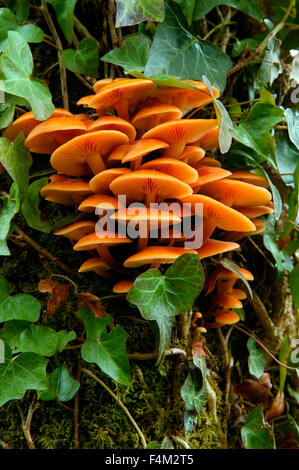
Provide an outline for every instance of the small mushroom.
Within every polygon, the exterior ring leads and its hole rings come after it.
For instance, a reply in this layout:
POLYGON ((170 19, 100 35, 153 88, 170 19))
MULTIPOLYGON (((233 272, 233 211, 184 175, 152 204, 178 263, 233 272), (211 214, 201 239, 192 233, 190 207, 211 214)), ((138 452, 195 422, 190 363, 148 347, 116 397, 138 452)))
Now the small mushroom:
POLYGON ((60 146, 64 144, 73 138, 87 132, 87 127, 84 122, 74 117, 65 117, 54 117, 42 122, 32 129, 25 141, 25 145, 29 151, 42 154, 50 154, 56 150, 60 146))
POLYGON ((144 164, 140 168, 140 170, 147 169, 159 171, 174 177, 190 185, 191 186, 196 183, 198 176, 197 171, 190 166, 183 162, 175 159, 162 157, 150 161, 144 164))
POLYGON ((96 225, 94 221, 84 220, 83 221, 79 221, 59 228, 54 231, 55 236, 56 235, 60 235, 69 238, 70 240, 74 240, 77 241, 89 234, 93 233, 95 229, 95 225, 96 225))
POLYGON ((238 250, 240 247, 237 243, 221 241, 219 240, 209 239, 205 241, 205 242, 197 251, 198 254, 201 260, 202 259, 209 257, 214 256, 221 253, 228 252, 226 251, 238 250))
POLYGON ((182 111, 175 106, 166 104, 158 104, 142 108, 139 112, 137 112, 131 121, 135 128, 141 131, 145 131, 150 129, 166 121, 177 119, 180 119, 182 115, 182 111))
POLYGON ((91 258, 84 262, 79 269, 78 272, 82 273, 94 271, 95 272, 102 277, 110 279, 112 276, 108 272, 111 268, 106 262, 99 257, 94 257, 96 258, 91 258))
POLYGON ((90 180, 89 185, 91 189, 94 193, 107 194, 111 194, 110 185, 116 178, 122 175, 126 174, 131 173, 131 170, 127 168, 111 168, 113 169, 108 169, 101 172, 96 175, 90 180))
POLYGON ((197 193, 201 187, 202 186, 208 183, 216 181, 230 176, 231 174, 232 173, 224 169, 216 167, 203 166, 198 168, 197 169, 197 180, 191 185, 194 193, 197 193))
POLYGON ((228 206, 245 206, 266 205, 271 199, 271 194, 267 189, 240 181, 228 179, 224 179, 209 183, 208 183, 201 187, 201 193, 216 199, 217 200, 228 206))
POLYGON ((153 267, 157 267, 161 264, 171 264, 181 255, 186 253, 197 254, 196 250, 187 249, 178 247, 171 247, 151 246, 145 248, 142 250, 126 259, 123 265, 127 268, 137 268, 149 264, 153 267))
POLYGON ((113 209, 115 210, 119 208, 119 203, 118 199, 112 196, 104 194, 96 194, 87 198, 82 201, 78 208, 79 211, 90 213, 95 213, 96 209, 100 209, 105 210, 113 209))
POLYGON ((83 176, 92 173, 97 174, 106 168, 103 160, 103 156, 108 153, 116 146, 128 142, 128 137, 121 132, 112 130, 102 130, 88 133, 84 135, 76 137, 58 148, 51 156, 51 166, 61 173, 73 176, 83 176))
POLYGON ((122 280, 114 285, 113 288, 113 292, 119 294, 127 294, 135 282, 127 280, 122 280))
POLYGON ((89 106, 96 109, 99 116, 103 114, 105 110, 116 110, 119 117, 120 117, 128 121, 130 111, 135 109, 139 102, 145 98, 156 89, 156 85, 151 80, 137 79, 124 79, 119 81, 115 81, 101 88, 89 103, 89 106))
POLYGON ((40 192, 41 196, 48 201, 71 206, 71 205, 80 204, 82 200, 90 194, 92 194, 92 190, 90 189, 88 181, 84 180, 68 178, 62 175, 57 174, 50 177, 51 182, 42 188, 40 192))
POLYGON ((197 146, 190 145, 185 147, 183 151, 178 157, 179 160, 192 166, 196 163, 197 163, 203 159, 205 155, 205 151, 201 148, 197 146))
POLYGON ((244 171, 233 171, 229 177, 229 179, 233 179, 258 186, 265 187, 263 188, 268 188, 269 186, 269 182, 267 178, 263 176, 256 174, 244 171))
POLYGON ((243 307, 242 303, 238 299, 231 295, 226 295, 228 294, 224 295, 218 295, 215 300, 215 304, 220 306, 223 308, 228 309, 232 309, 236 308, 239 309, 243 307))
POLYGON ((252 218, 260 217, 260 216, 268 214, 273 213, 274 209, 270 207, 261 205, 259 206, 244 206, 242 207, 234 206, 234 209, 241 213, 247 217, 252 218))
POLYGON ((92 132, 100 130, 116 130, 121 132, 127 135, 130 142, 135 140, 136 135, 136 131, 134 127, 130 123, 119 117, 113 116, 102 116, 96 120, 91 123, 88 128, 88 132, 92 132))
POLYGON ((174 120, 163 123, 148 131, 143 135, 142 139, 154 138, 169 143, 169 148, 164 153, 164 157, 179 158, 179 156, 184 150, 186 144, 193 143, 212 129, 216 128, 218 124, 216 119, 192 119, 186 120, 174 120))
MULTIPOLYGON (((20 132, 24 132, 23 133, 26 138, 32 130, 34 128, 43 121, 39 121, 35 119, 32 110, 22 115, 13 122, 3 133, 3 137, 7 138, 11 141, 14 141, 20 132)), ((64 109, 60 108, 55 108, 54 112, 51 116, 51 118, 55 117, 64 116, 68 116, 72 117, 72 113, 64 109)))
POLYGON ((148 139, 144 140, 138 140, 132 143, 122 158, 122 164, 130 163, 133 170, 135 170, 139 168, 142 162, 142 158, 152 152, 163 149, 168 148, 168 144, 160 140, 156 139, 148 139))
POLYGON ((113 181, 110 185, 111 191, 116 195, 126 195, 130 200, 137 201, 144 201, 147 206, 151 203, 162 201, 169 198, 173 199, 178 198, 182 198, 192 194, 192 190, 189 185, 169 175, 167 175, 161 172, 150 170, 139 170, 120 176, 113 181))

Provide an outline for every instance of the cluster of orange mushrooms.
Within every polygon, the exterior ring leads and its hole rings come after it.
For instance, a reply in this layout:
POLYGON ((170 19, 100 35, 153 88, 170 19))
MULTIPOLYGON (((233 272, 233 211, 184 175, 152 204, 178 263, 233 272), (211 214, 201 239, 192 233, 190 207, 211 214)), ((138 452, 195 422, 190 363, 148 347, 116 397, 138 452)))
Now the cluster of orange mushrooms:
MULTIPOLYGON (((77 104, 95 110, 97 114, 95 119, 90 110, 83 114, 75 115, 63 109, 57 109, 47 121, 37 122, 31 112, 22 115, 6 130, 4 136, 13 141, 21 130, 26 136, 25 145, 30 152, 51 155, 51 166, 58 172, 50 177, 50 182, 41 190, 41 194, 46 200, 61 204, 78 206, 79 215, 76 221, 55 231, 55 235, 62 235, 72 240, 74 251, 85 251, 91 255, 80 267, 79 272, 95 271, 100 276, 112 278, 120 275, 122 280, 113 287, 114 292, 123 293, 128 291, 139 271, 132 269, 147 266, 156 267, 174 262, 182 253, 195 253, 202 259, 232 250, 240 249, 238 241, 243 237, 261 232, 265 227, 257 217, 273 211, 267 180, 256 174, 240 171, 231 172, 221 168, 220 162, 207 156, 205 152, 218 147, 218 124, 216 119, 193 119, 187 114, 195 108, 199 109, 213 100, 204 83, 192 81, 194 88, 157 87, 155 83, 146 79, 103 79, 94 84, 95 94, 81 98, 77 104), (118 195, 125 195, 128 203, 143 202, 145 207, 137 213, 141 221, 153 221, 160 228, 164 223, 172 227, 168 235, 152 239, 148 233, 135 240, 123 235, 116 236, 108 231, 96 232, 97 210, 103 218, 107 207, 116 209, 111 216, 118 227, 128 224, 133 218, 127 207, 118 207, 118 195), (203 204, 203 245, 197 249, 183 248, 186 238, 179 228, 183 218, 166 210, 149 210, 150 204, 164 202, 169 205, 172 201, 191 204, 190 218, 194 215, 193 208, 198 203, 203 204)), ((211 327, 236 322, 240 317, 231 309, 240 307, 244 292, 232 288, 238 277, 222 268, 209 279, 209 291, 217 285, 217 293, 212 309, 204 324, 211 327)), ((219 96, 218 90, 213 88, 214 98, 219 96)), ((253 278, 247 271, 247 278, 253 278)))

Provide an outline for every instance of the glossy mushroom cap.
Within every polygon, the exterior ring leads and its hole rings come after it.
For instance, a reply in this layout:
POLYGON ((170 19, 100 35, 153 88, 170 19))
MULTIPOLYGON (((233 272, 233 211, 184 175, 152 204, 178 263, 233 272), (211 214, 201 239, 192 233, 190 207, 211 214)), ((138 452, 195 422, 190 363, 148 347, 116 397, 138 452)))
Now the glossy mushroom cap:
POLYGON ((123 294, 128 293, 132 286, 133 286, 134 282, 133 281, 125 280, 124 280, 119 282, 113 286, 113 292, 119 294, 123 294))
POLYGON ((271 199, 271 194, 267 189, 243 182, 229 179, 224 179, 209 183, 208 183, 201 187, 201 193, 216 199, 224 204, 231 206, 245 206, 266 205, 271 199))
POLYGON ((121 244, 125 244, 132 243, 131 239, 127 237, 120 236, 117 234, 110 234, 106 232, 101 234, 97 233, 92 233, 80 239, 73 248, 76 251, 84 251, 96 249, 101 245, 106 246, 112 246, 121 244))
POLYGON ((161 157, 163 158, 158 158, 148 162, 144 164, 140 167, 141 170, 146 169, 154 170, 159 171, 174 177, 186 183, 191 185, 196 183, 198 176, 197 171, 185 163, 179 160, 169 158, 161 157))
POLYGON ((110 84, 114 82, 114 80, 110 78, 105 78, 107 79, 102 79, 97 81, 93 86, 95 93, 97 93, 104 87, 109 84, 110 84))
POLYGON ((124 267, 129 268, 136 268, 144 265, 157 263, 162 264, 170 264, 174 262, 179 256, 186 253, 197 254, 196 250, 194 250, 176 247, 171 247, 151 246, 144 249, 126 259, 124 263, 124 267))
POLYGON ((105 165, 102 156, 108 153, 115 146, 128 142, 128 137, 121 132, 112 130, 100 131, 90 132, 84 135, 76 137, 58 148, 51 156, 51 166, 61 173, 73 176, 87 175, 92 173, 96 174, 105 169, 105 165))
MULTIPOLYGON (((19 133, 23 132, 26 138, 32 130, 34 128, 43 121, 39 121, 35 119, 32 110, 22 115, 18 118, 4 131, 3 136, 7 138, 11 141, 15 140, 19 133)), ((55 117, 64 116, 68 116, 72 117, 72 113, 64 109, 60 108, 55 108, 54 112, 51 116, 51 118, 55 117)))
POLYGON ((197 168, 197 178, 196 182, 192 185, 194 192, 198 192, 199 189, 204 185, 230 176, 231 172, 228 171, 221 168, 215 167, 204 166, 197 168))
POLYGON ((256 174, 244 171, 234 171, 229 177, 229 179, 234 179, 248 183, 266 188, 269 188, 269 182, 267 178, 263 176, 256 174))
POLYGON ((90 194, 92 194, 92 190, 90 189, 88 181, 83 180, 79 179, 73 179, 67 178, 62 175, 54 175, 50 178, 51 182, 42 188, 40 192, 41 196, 47 200, 53 202, 65 205, 73 205, 78 204, 86 197, 90 194))
POLYGON ((242 308, 243 305, 242 304, 238 299, 233 296, 229 295, 218 295, 215 300, 215 303, 220 306, 226 309, 238 308, 242 308))
POLYGON ((91 258, 84 262, 81 266, 78 271, 81 272, 86 272, 99 270, 102 271, 106 271, 111 269, 109 265, 103 260, 99 257, 94 257, 96 258, 91 258))
POLYGON ((206 285, 206 290, 207 288, 206 295, 207 295, 214 289, 217 281, 220 280, 225 280, 236 279, 234 280, 240 279, 241 275, 247 280, 251 282, 254 278, 251 272, 243 268, 238 267, 238 270, 240 274, 240 276, 239 276, 233 272, 221 266, 217 267, 219 268, 216 268, 212 275, 213 276, 210 276, 206 285))
POLYGON ((122 175, 131 173, 131 169, 125 168, 111 168, 113 169, 108 169, 101 172, 96 175, 90 180, 89 184, 91 189, 94 193, 107 194, 111 194, 110 185, 116 178, 122 175))
POLYGON ((161 210, 153 208, 139 207, 137 206, 124 209, 121 209, 111 215, 111 219, 123 222, 128 222, 132 220, 140 222, 150 221, 155 222, 158 224, 167 223, 171 225, 176 224, 181 222, 181 218, 171 210, 161 210))
POLYGON ((197 146, 189 145, 191 146, 186 146, 183 151, 178 157, 178 159, 192 166, 196 163, 200 162, 204 157, 205 155, 205 151, 201 148, 197 146))
POLYGON ((234 209, 246 216, 250 218, 255 218, 264 215, 269 214, 274 212, 274 209, 270 207, 260 205, 262 206, 245 206, 241 207, 235 206, 234 209))
POLYGON ((148 130, 166 121, 177 119, 180 119, 182 115, 182 111, 175 106, 166 104, 158 104, 146 107, 145 107, 136 113, 131 122, 136 129, 144 130, 148 130))
POLYGON ((84 221, 79 221, 55 230, 54 233, 56 235, 60 235, 68 238, 72 240, 79 240, 89 234, 93 233, 95 229, 95 222, 91 221, 86 221, 82 220, 84 221))
POLYGON ((187 119, 183 120, 174 120, 163 123, 150 130, 143 135, 142 139, 155 138, 168 143, 169 147, 164 154, 164 157, 179 158, 179 155, 183 152, 185 145, 194 142, 211 130, 218 126, 217 120, 213 119, 187 119))
POLYGON ((124 164, 129 162, 133 164, 133 168, 136 169, 140 166, 143 157, 155 151, 167 148, 169 147, 167 143, 157 139, 148 139, 144 140, 138 140, 132 143, 130 147, 122 158, 122 163, 124 164))
POLYGON ((94 121, 89 125, 88 130, 90 132, 101 130, 116 130, 121 132, 127 135, 130 142, 134 140, 136 136, 136 131, 134 127, 128 122, 121 118, 114 116, 104 116, 94 121))
POLYGON ((137 79, 123 79, 125 80, 116 81, 109 84, 100 89, 94 97, 89 103, 89 106, 96 109, 99 116, 103 114, 105 110, 110 110, 115 109, 120 117, 126 120, 129 120, 129 112, 134 109, 141 100, 143 100, 156 89, 156 85, 151 80, 137 79))
POLYGON ((215 149, 219 147, 219 128, 214 128, 199 139, 196 143, 196 145, 200 146, 202 148, 207 151, 215 149))
POLYGON ((81 204, 79 205, 78 210, 84 212, 91 213, 95 214, 96 210, 102 209, 100 210, 116 210, 119 208, 118 205, 118 199, 112 196, 104 194, 95 194, 83 200, 81 204))
POLYGON ((196 250, 201 260, 202 259, 216 255, 218 254, 230 251, 239 249, 240 247, 237 243, 221 241, 220 240, 208 239, 200 248, 196 250))
POLYGON ((54 117, 40 123, 30 132, 25 141, 25 146, 29 151, 42 154, 50 154, 56 150, 59 146, 64 144, 73 138, 87 132, 87 127, 85 123, 74 117, 54 117))
POLYGON ((238 314, 236 312, 229 310, 224 310, 220 309, 215 312, 215 318, 216 322, 217 322, 224 325, 225 324, 233 324, 238 322, 240 318, 238 314))
POLYGON ((120 176, 113 181, 110 185, 111 191, 116 195, 126 195, 130 200, 141 201, 145 200, 147 204, 151 202, 158 202, 170 198, 181 198, 192 194, 192 190, 189 185, 171 176, 158 171, 150 170, 138 170, 133 172, 120 176))

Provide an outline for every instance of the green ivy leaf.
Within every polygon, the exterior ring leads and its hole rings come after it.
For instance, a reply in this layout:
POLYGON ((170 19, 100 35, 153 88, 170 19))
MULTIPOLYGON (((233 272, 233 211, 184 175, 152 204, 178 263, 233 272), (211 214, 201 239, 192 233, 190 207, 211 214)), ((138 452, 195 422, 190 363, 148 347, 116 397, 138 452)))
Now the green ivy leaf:
POLYGON ((164 0, 116 0, 117 11, 116 18, 116 27, 121 27, 133 25, 141 23, 145 21, 152 21, 159 22, 164 20, 164 0))
POLYGON ((250 110, 249 115, 238 125, 240 126, 235 125, 232 134, 236 140, 246 146, 251 148, 265 159, 276 169, 277 168, 274 138, 269 131, 278 123, 284 120, 284 113, 282 109, 277 106, 265 103, 256 103, 250 110))
POLYGON ((101 58, 101 60, 115 64, 120 66, 124 68, 125 73, 129 73, 132 71, 143 72, 149 57, 150 43, 150 39, 144 35, 140 34, 130 36, 124 40, 121 48, 116 48, 110 51, 101 58))
POLYGON ((27 20, 29 15, 29 1, 27 0, 4 0, 3 3, 11 10, 15 13, 18 23, 21 23, 27 20))
POLYGON ((289 280, 291 291, 293 297, 295 309, 298 310, 299 308, 299 292, 298 288, 299 282, 299 265, 296 265, 295 267, 289 275, 289 280))
POLYGON ((0 8, 0 51, 2 52, 7 41, 8 33, 10 31, 16 31, 20 33, 25 39, 28 42, 38 43, 43 41, 44 35, 42 30, 38 27, 36 25, 30 24, 19 26, 19 23, 25 20, 19 20, 14 14, 12 10, 8 8, 0 8))
POLYGON ((264 372, 265 368, 265 357, 262 349, 257 347, 256 341, 255 341, 251 338, 250 337, 247 343, 247 347, 250 354, 248 360, 248 364, 249 372, 258 379, 261 377, 264 372))
POLYGON ((0 44, 1 44, 6 40, 8 31, 17 29, 18 27, 18 22, 13 12, 8 8, 0 8, 0 44))
POLYGON ((16 321, 8 321, 0 332, 0 338, 9 345, 13 353, 30 352, 49 357, 55 355, 58 340, 57 333, 51 328, 39 325, 32 325, 26 321, 14 320, 16 321))
POLYGON ((199 40, 188 31, 183 19, 179 19, 179 7, 174 4, 166 4, 165 22, 158 24, 148 61, 145 68, 145 75, 149 77, 156 75, 162 74, 179 78, 201 80, 204 75, 208 78, 212 85, 223 91, 226 81, 226 73, 232 66, 231 59, 212 43, 199 40))
MULTIPOLYGON (((41 304, 37 299, 32 296, 28 294, 18 294, 11 297, 8 297, 0 302, 0 322, 5 322, 11 320, 24 320, 34 322, 38 320, 40 315, 41 304)), ((0 280, 1 283, 1 277, 0 280)))
POLYGON ((12 357, 11 349, 6 344, 5 349, 5 363, 0 363, 0 407, 10 400, 17 399, 22 399, 25 393, 28 389, 33 390, 46 390, 48 387, 48 381, 45 370, 47 363, 46 359, 34 353, 23 353, 16 357, 12 357))
POLYGON ((58 352, 62 352, 62 351, 68 343, 76 339, 76 333, 73 331, 69 331, 69 332, 65 330, 62 330, 57 332, 58 341, 57 344, 57 348, 58 352))
POLYGON ((262 14, 259 5, 258 0, 249 0, 251 1, 245 0, 201 0, 200 2, 196 2, 193 17, 194 20, 198 20, 201 18, 218 5, 225 5, 233 7, 242 11, 248 15, 262 22, 262 14))
POLYGON ((275 226, 275 219, 273 214, 270 214, 267 218, 263 219, 266 226, 266 230, 263 233, 264 244, 266 248, 270 251, 275 260, 278 273, 278 278, 280 279, 284 271, 285 270, 289 272, 293 271, 293 263, 291 259, 288 255, 285 250, 280 250, 278 244, 275 226))
POLYGON ((229 270, 233 272, 235 274, 243 281, 247 288, 252 299, 252 291, 250 286, 248 282, 242 274, 241 274, 239 270, 239 266, 235 264, 235 263, 228 259, 221 259, 220 262, 224 268, 229 270))
POLYGON ((74 11, 77 0, 44 0, 53 6, 55 10, 56 14, 57 20, 69 44, 72 40, 73 36, 73 23, 74 11))
POLYGON ((138 307, 142 316, 148 320, 154 320, 158 323, 160 335, 159 357, 158 362, 160 361, 166 348, 169 344, 173 323, 173 317, 179 314, 190 310, 196 297, 198 296, 202 289, 204 284, 204 273, 198 256, 194 254, 184 254, 178 258, 172 266, 164 273, 164 277, 158 269, 151 269, 137 277, 127 296, 127 300, 138 307))
POLYGON ((271 86, 276 79, 283 71, 280 60, 280 49, 279 44, 280 46, 281 41, 276 38, 272 38, 269 42, 264 57, 263 61, 258 71, 256 76, 256 80, 261 83, 265 83, 271 86))
POLYGON ((182 12, 186 18, 189 26, 190 26, 192 22, 195 9, 196 5, 196 0, 174 0, 174 2, 180 5, 182 12))
POLYGON ((242 440, 245 448, 248 449, 274 449, 273 441, 269 433, 265 428, 265 424, 263 411, 263 407, 257 407, 250 412, 247 416, 245 424, 242 428, 241 433, 242 440))
POLYGON ((80 383, 72 378, 65 366, 58 366, 49 376, 49 386, 48 390, 44 391, 40 394, 40 398, 45 401, 53 400, 57 397, 61 402, 65 402, 71 400, 80 388, 80 383))
POLYGON ((19 27, 18 26, 17 32, 19 32, 24 38, 27 42, 32 43, 39 43, 43 41, 44 39, 44 34, 42 30, 37 26, 33 24, 26 24, 19 27))
POLYGON ((33 70, 33 58, 29 47, 25 39, 17 32, 13 31, 9 31, 7 41, 0 59, 1 68, 4 78, 0 83, 0 89, 5 92, 23 98, 30 103, 34 115, 37 120, 46 120, 54 111, 54 106, 52 102, 52 98, 48 88, 42 80, 35 78, 31 78, 33 70))
POLYGON ((48 182, 48 178, 44 177, 32 183, 28 188, 27 194, 25 199, 22 204, 22 212, 28 225, 33 228, 43 232, 50 233, 52 229, 51 223, 41 220, 41 213, 39 209, 40 199, 40 191, 48 182))
POLYGON ((276 147, 276 154, 277 164, 278 170, 285 184, 295 187, 297 181, 294 181, 294 176, 299 160, 299 150, 290 141, 286 132, 282 133, 281 132, 276 135, 275 143, 276 147))
POLYGON ((85 75, 91 77, 96 77, 98 73, 99 61, 99 52, 97 43, 94 39, 90 38, 85 38, 78 44, 78 50, 70 49, 64 50, 62 54, 62 62, 65 67, 73 72, 85 75))
POLYGON ((111 315, 106 315, 104 319, 95 317, 93 313, 87 309, 80 309, 77 313, 80 318, 84 321, 87 336, 87 340, 83 345, 81 351, 82 358, 89 363, 95 363, 104 372, 118 382, 129 387, 131 380, 129 362, 125 346, 127 335, 125 331, 122 327, 118 326, 107 333, 106 330, 107 325, 113 321, 111 315))
MULTIPOLYGON (((231 146, 232 140, 232 136, 231 131, 233 128, 233 124, 229 114, 223 104, 217 99, 213 99, 213 102, 218 122, 219 128, 219 145, 221 153, 227 153, 231 146)), ((213 97, 213 91, 210 82, 206 76, 204 76, 203 79, 204 84, 208 87, 211 97, 213 97)))
POLYGON ((195 364, 190 364, 189 367, 190 370, 187 378, 181 390, 181 395, 184 402, 186 410, 191 412, 195 409, 198 414, 200 412, 207 399, 206 378, 208 372, 205 357, 200 357, 196 354, 194 357, 195 364))
POLYGON ((12 123, 14 115, 14 106, 10 104, 6 103, 0 103, 0 129, 3 129, 8 127, 12 123))
POLYGON ((14 216, 19 212, 20 202, 16 185, 14 184, 10 188, 9 198, 5 197, 1 197, 2 202, 2 206, 0 216, 0 256, 7 256, 11 254, 7 246, 6 240, 10 233, 11 226, 11 222, 14 216))
POLYGON ((288 127, 288 131, 289 137, 290 139, 297 148, 299 151, 299 113, 289 108, 288 107, 285 111, 285 116, 287 123, 288 127))

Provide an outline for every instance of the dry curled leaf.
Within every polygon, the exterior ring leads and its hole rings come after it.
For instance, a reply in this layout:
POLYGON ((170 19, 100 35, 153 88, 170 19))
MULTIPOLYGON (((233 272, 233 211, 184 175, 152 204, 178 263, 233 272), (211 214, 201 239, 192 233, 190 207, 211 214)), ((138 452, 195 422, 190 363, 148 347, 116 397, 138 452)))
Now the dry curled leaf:
POLYGON ((66 302, 67 298, 68 290, 68 285, 63 283, 59 283, 53 279, 47 278, 49 279, 44 279, 39 282, 38 286, 38 290, 43 293, 49 293, 50 297, 48 301, 47 310, 47 314, 53 315, 57 309, 61 306, 61 304, 66 302))
POLYGON ((239 384, 234 388, 234 392, 245 399, 254 404, 263 404, 267 402, 269 398, 272 386, 269 373, 264 373, 259 380, 249 379, 245 380, 239 384))
POLYGON ((279 417, 283 414, 285 406, 284 394, 282 392, 282 394, 278 391, 270 407, 266 410, 265 415, 265 420, 269 422, 271 420, 279 417))
POLYGON ((104 318, 105 316, 105 312, 102 307, 101 304, 101 299, 98 297, 92 294, 88 293, 81 293, 79 294, 80 300, 77 307, 82 308, 88 308, 93 312, 96 317, 104 318))
POLYGON ((205 346, 206 340, 203 338, 197 340, 192 343, 192 355, 198 354, 198 357, 203 357, 207 356, 207 351, 206 353, 205 346))

